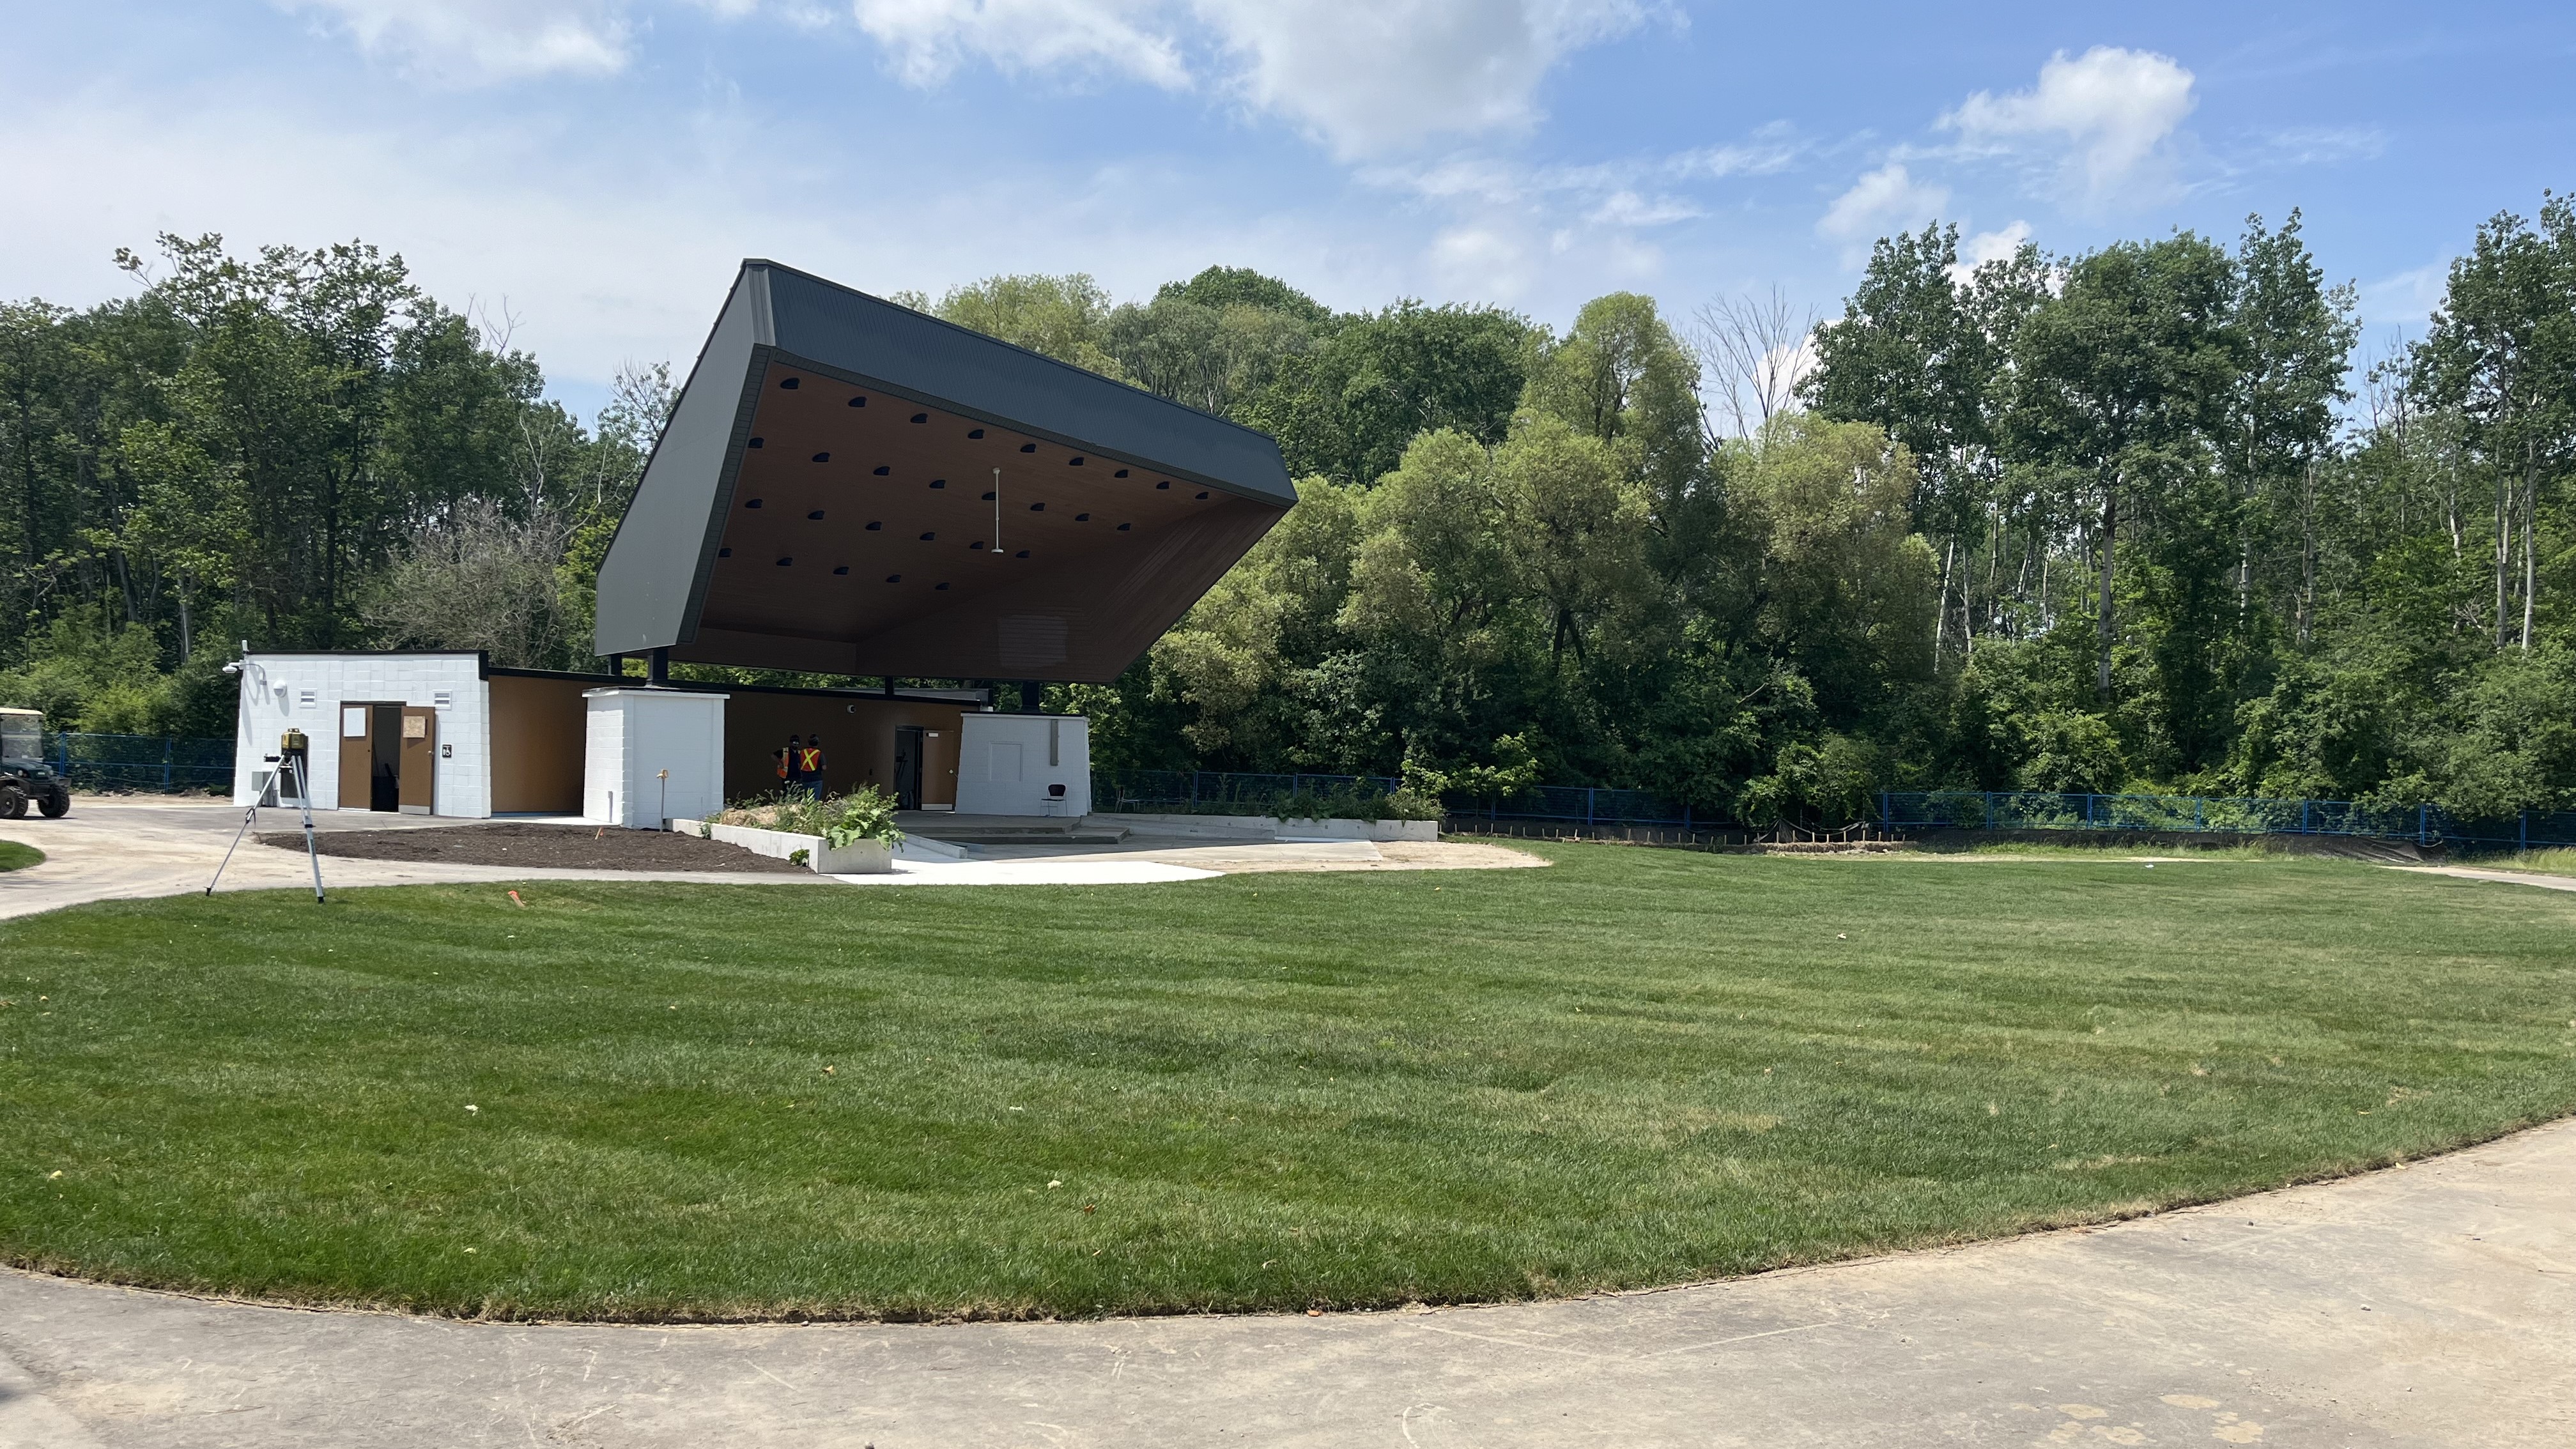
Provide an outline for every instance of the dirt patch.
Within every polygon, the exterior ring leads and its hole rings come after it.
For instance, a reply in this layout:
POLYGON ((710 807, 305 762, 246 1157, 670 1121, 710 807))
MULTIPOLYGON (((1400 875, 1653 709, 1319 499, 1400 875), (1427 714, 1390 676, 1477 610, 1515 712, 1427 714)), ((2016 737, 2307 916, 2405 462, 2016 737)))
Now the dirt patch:
MULTIPOLYGON (((808 874, 805 868, 723 843, 680 834, 585 826, 501 823, 443 828, 319 832, 314 839, 321 854, 374 860, 592 870, 699 871, 808 874)), ((297 832, 264 832, 256 838, 264 845, 302 851, 305 837, 297 832)))

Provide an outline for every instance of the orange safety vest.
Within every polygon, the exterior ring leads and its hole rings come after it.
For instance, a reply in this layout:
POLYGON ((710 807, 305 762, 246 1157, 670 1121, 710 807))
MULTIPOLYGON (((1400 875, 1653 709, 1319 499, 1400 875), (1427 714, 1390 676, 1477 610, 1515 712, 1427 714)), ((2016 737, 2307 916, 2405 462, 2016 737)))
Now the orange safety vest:
POLYGON ((789 776, 791 752, 783 748, 776 753, 777 762, 776 775, 783 780, 789 776))
POLYGON ((800 772, 807 775, 818 775, 822 769, 821 751, 817 748, 807 747, 800 751, 798 763, 800 772))

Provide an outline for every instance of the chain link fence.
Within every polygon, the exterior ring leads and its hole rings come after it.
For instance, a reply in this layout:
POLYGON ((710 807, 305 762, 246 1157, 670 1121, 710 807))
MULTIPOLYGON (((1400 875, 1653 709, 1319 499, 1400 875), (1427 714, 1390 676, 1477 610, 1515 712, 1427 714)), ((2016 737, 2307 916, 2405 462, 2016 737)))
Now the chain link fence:
POLYGON ((41 739, 42 758, 76 790, 230 794, 234 777, 235 745, 232 739, 177 738, 72 732, 47 732, 41 739))

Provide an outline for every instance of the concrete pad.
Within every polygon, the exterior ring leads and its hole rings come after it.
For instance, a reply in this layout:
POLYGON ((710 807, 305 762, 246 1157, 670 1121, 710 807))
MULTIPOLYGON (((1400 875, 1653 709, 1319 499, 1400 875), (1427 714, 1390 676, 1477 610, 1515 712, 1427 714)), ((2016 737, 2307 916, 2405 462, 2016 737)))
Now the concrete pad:
POLYGON ((103 1446, 389 1449, 530 1444, 848 1449, 924 1446, 1481 1445, 1971 1445, 2565 1446, 2576 1437, 2576 1121, 2400 1169, 2111 1226, 1657 1292, 1483 1308, 1306 1317, 1181 1318, 1022 1325, 855 1325, 686 1328, 499 1324, 270 1308, 0 1273, 0 1385, 35 1384, 54 1418, 7 1399, 28 1446, 68 1418, 103 1446))
MULTIPOLYGON (((967 858, 945 858, 908 840, 891 875, 752 875, 718 872, 645 872, 530 868, 326 857, 321 868, 326 888, 551 880, 706 883, 740 886, 887 885, 1097 885, 1167 883, 1249 871, 1440 869, 1545 865, 1542 858, 1496 846, 1455 842, 1280 841, 1215 843, 1201 839, 1132 838, 1119 844, 978 846, 967 858)), ((203 890, 242 823, 242 810, 221 801, 144 797, 80 797, 67 817, 0 822, 0 838, 21 841, 47 852, 46 862, 0 876, 0 920, 92 901, 181 895, 203 890)), ((311 871, 302 852, 245 841, 223 872, 221 890, 310 889, 311 871)), ((471 828, 472 821, 358 811, 315 813, 316 831, 471 828)), ((300 827, 297 811, 264 809, 252 834, 300 827)))
POLYGON ((2453 866, 2393 866, 2388 868, 2415 874, 2450 876, 2456 878, 2514 884, 2561 891, 2576 891, 2576 877, 2553 875, 2537 872, 2453 866))

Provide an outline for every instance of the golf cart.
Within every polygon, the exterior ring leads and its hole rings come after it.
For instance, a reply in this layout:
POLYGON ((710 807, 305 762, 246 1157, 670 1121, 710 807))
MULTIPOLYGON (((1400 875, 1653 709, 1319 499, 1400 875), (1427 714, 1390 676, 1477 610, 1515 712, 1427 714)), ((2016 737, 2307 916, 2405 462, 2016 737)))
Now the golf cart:
POLYGON ((41 712, 0 707, 0 819, 22 819, 32 801, 46 818, 59 818, 69 811, 71 800, 67 783, 56 776, 41 756, 41 712))

